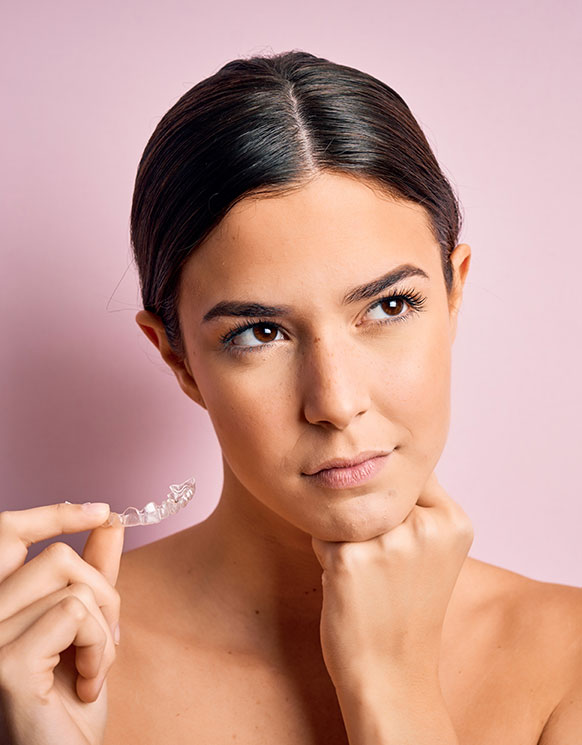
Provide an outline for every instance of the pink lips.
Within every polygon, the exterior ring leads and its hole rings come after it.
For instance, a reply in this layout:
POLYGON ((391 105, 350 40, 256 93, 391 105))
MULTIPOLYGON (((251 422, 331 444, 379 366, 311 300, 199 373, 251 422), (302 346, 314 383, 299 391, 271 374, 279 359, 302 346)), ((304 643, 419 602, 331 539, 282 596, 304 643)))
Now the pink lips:
POLYGON ((323 487, 335 489, 347 488, 367 482, 376 476, 384 466, 390 457, 391 453, 384 455, 373 457, 356 465, 348 467, 340 467, 324 469, 307 476, 323 487))

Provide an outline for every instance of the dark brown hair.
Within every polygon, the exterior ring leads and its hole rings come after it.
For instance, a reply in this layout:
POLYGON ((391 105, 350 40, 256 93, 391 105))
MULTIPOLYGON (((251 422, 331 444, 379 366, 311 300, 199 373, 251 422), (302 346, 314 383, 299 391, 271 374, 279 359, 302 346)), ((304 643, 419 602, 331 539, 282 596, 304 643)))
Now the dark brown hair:
POLYGON ((367 73, 296 50, 282 53, 233 60, 186 92, 164 115, 148 141, 138 167, 131 211, 131 241, 139 274, 144 308, 161 316, 172 349, 182 360, 185 355, 177 309, 182 265, 233 206, 244 197, 282 194, 298 188, 321 171, 338 172, 370 179, 391 196, 421 204, 428 213, 430 226, 440 247, 445 287, 450 294, 452 283, 451 253, 457 244, 462 221, 459 204, 420 127, 404 100, 390 87, 367 73))

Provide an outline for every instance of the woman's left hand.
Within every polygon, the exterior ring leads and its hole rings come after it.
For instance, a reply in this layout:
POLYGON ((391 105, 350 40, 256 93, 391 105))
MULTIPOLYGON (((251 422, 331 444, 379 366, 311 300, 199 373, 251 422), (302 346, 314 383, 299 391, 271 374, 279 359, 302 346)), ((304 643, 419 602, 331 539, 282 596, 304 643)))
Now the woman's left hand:
POLYGON ((449 497, 432 472, 414 507, 402 523, 387 532, 367 541, 357 542, 328 542, 312 537, 313 549, 323 569, 322 581, 323 597, 320 632, 324 661, 336 689, 344 690, 359 686, 367 680, 381 677, 399 681, 404 677, 417 682, 421 680, 437 681, 441 636, 445 614, 458 576, 473 540, 473 526, 467 514, 449 497))

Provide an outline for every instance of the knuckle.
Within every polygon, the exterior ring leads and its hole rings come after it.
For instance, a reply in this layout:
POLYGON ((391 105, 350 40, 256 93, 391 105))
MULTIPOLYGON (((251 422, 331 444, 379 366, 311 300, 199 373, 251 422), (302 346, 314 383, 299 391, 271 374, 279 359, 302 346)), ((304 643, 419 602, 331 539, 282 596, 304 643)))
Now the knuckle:
POLYGON ((385 555, 390 555, 395 552, 397 552, 402 545, 402 531, 393 530, 380 535, 378 538, 379 543, 385 555))
POLYGON ((89 612, 87 607, 76 595, 68 595, 60 601, 59 605, 63 612, 74 618, 77 622, 83 620, 89 612))
POLYGON ((54 510, 58 514, 56 515, 61 515, 65 516, 67 515, 67 511, 68 505, 67 506, 64 502, 60 502, 53 505, 54 510))
POLYGON ((336 568, 338 572, 344 572, 347 574, 354 574, 361 570, 361 568, 366 566, 370 559, 368 547, 360 545, 356 542, 346 542, 339 545, 335 553, 334 562, 336 568))
POLYGON ((464 520, 463 521, 463 528, 466 534, 471 535, 475 534, 474 533, 474 528, 473 523, 469 516, 465 516, 464 520))
POLYGON ((0 514, 0 534, 2 533, 9 532, 13 523, 13 515, 14 515, 13 511, 2 511, 0 514))
POLYGON ((353 550, 353 546, 346 542, 338 545, 332 553, 331 556, 333 562, 339 570, 344 570, 349 571, 357 566, 357 551, 353 550))
POLYGON ((73 549, 66 543, 61 541, 57 541, 50 544, 45 550, 46 555, 52 559, 60 562, 69 560, 73 551, 73 549))
POLYGON ((429 513, 424 513, 421 519, 415 522, 414 526, 417 539, 423 542, 430 542, 440 534, 433 515, 429 513))
POLYGON ((474 527, 471 520, 467 518, 464 523, 461 534, 464 539, 470 543, 472 543, 474 536, 474 527))
POLYGON ((456 522, 457 530, 461 535, 465 536, 472 535, 474 530, 472 521, 468 514, 460 507, 456 516, 456 522))
POLYGON ((419 537, 422 542, 426 542, 427 540, 432 534, 431 526, 430 526, 420 520, 415 526, 419 532, 415 536, 413 532, 404 530, 398 532, 394 546, 397 550, 400 556, 407 556, 414 552, 416 548, 416 543, 419 537))
POLYGON ((346 550, 347 544, 338 544, 331 546, 326 546, 322 551, 323 556, 326 569, 328 569, 333 573, 348 573, 350 570, 349 552, 346 550))
POLYGON ((86 583, 82 582, 73 582, 66 588, 68 594, 76 597, 82 601, 86 605, 95 602, 95 596, 92 587, 86 583))

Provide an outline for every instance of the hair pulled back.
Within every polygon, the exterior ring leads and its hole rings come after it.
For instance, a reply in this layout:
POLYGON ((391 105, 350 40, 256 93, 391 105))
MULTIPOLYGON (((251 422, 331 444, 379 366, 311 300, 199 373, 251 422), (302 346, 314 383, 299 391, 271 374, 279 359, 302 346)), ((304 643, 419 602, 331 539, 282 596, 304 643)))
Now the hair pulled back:
POLYGON ((235 59, 187 91, 163 116, 146 145, 137 170, 131 213, 131 242, 139 274, 143 307, 162 318, 171 348, 183 360, 185 352, 177 310, 182 266, 233 206, 247 195, 270 197, 297 189, 323 170, 373 179, 385 193, 423 205, 439 248, 447 293, 452 289, 451 253, 457 244, 462 221, 459 204, 420 127, 404 100, 390 87, 367 73, 300 51, 235 59))

